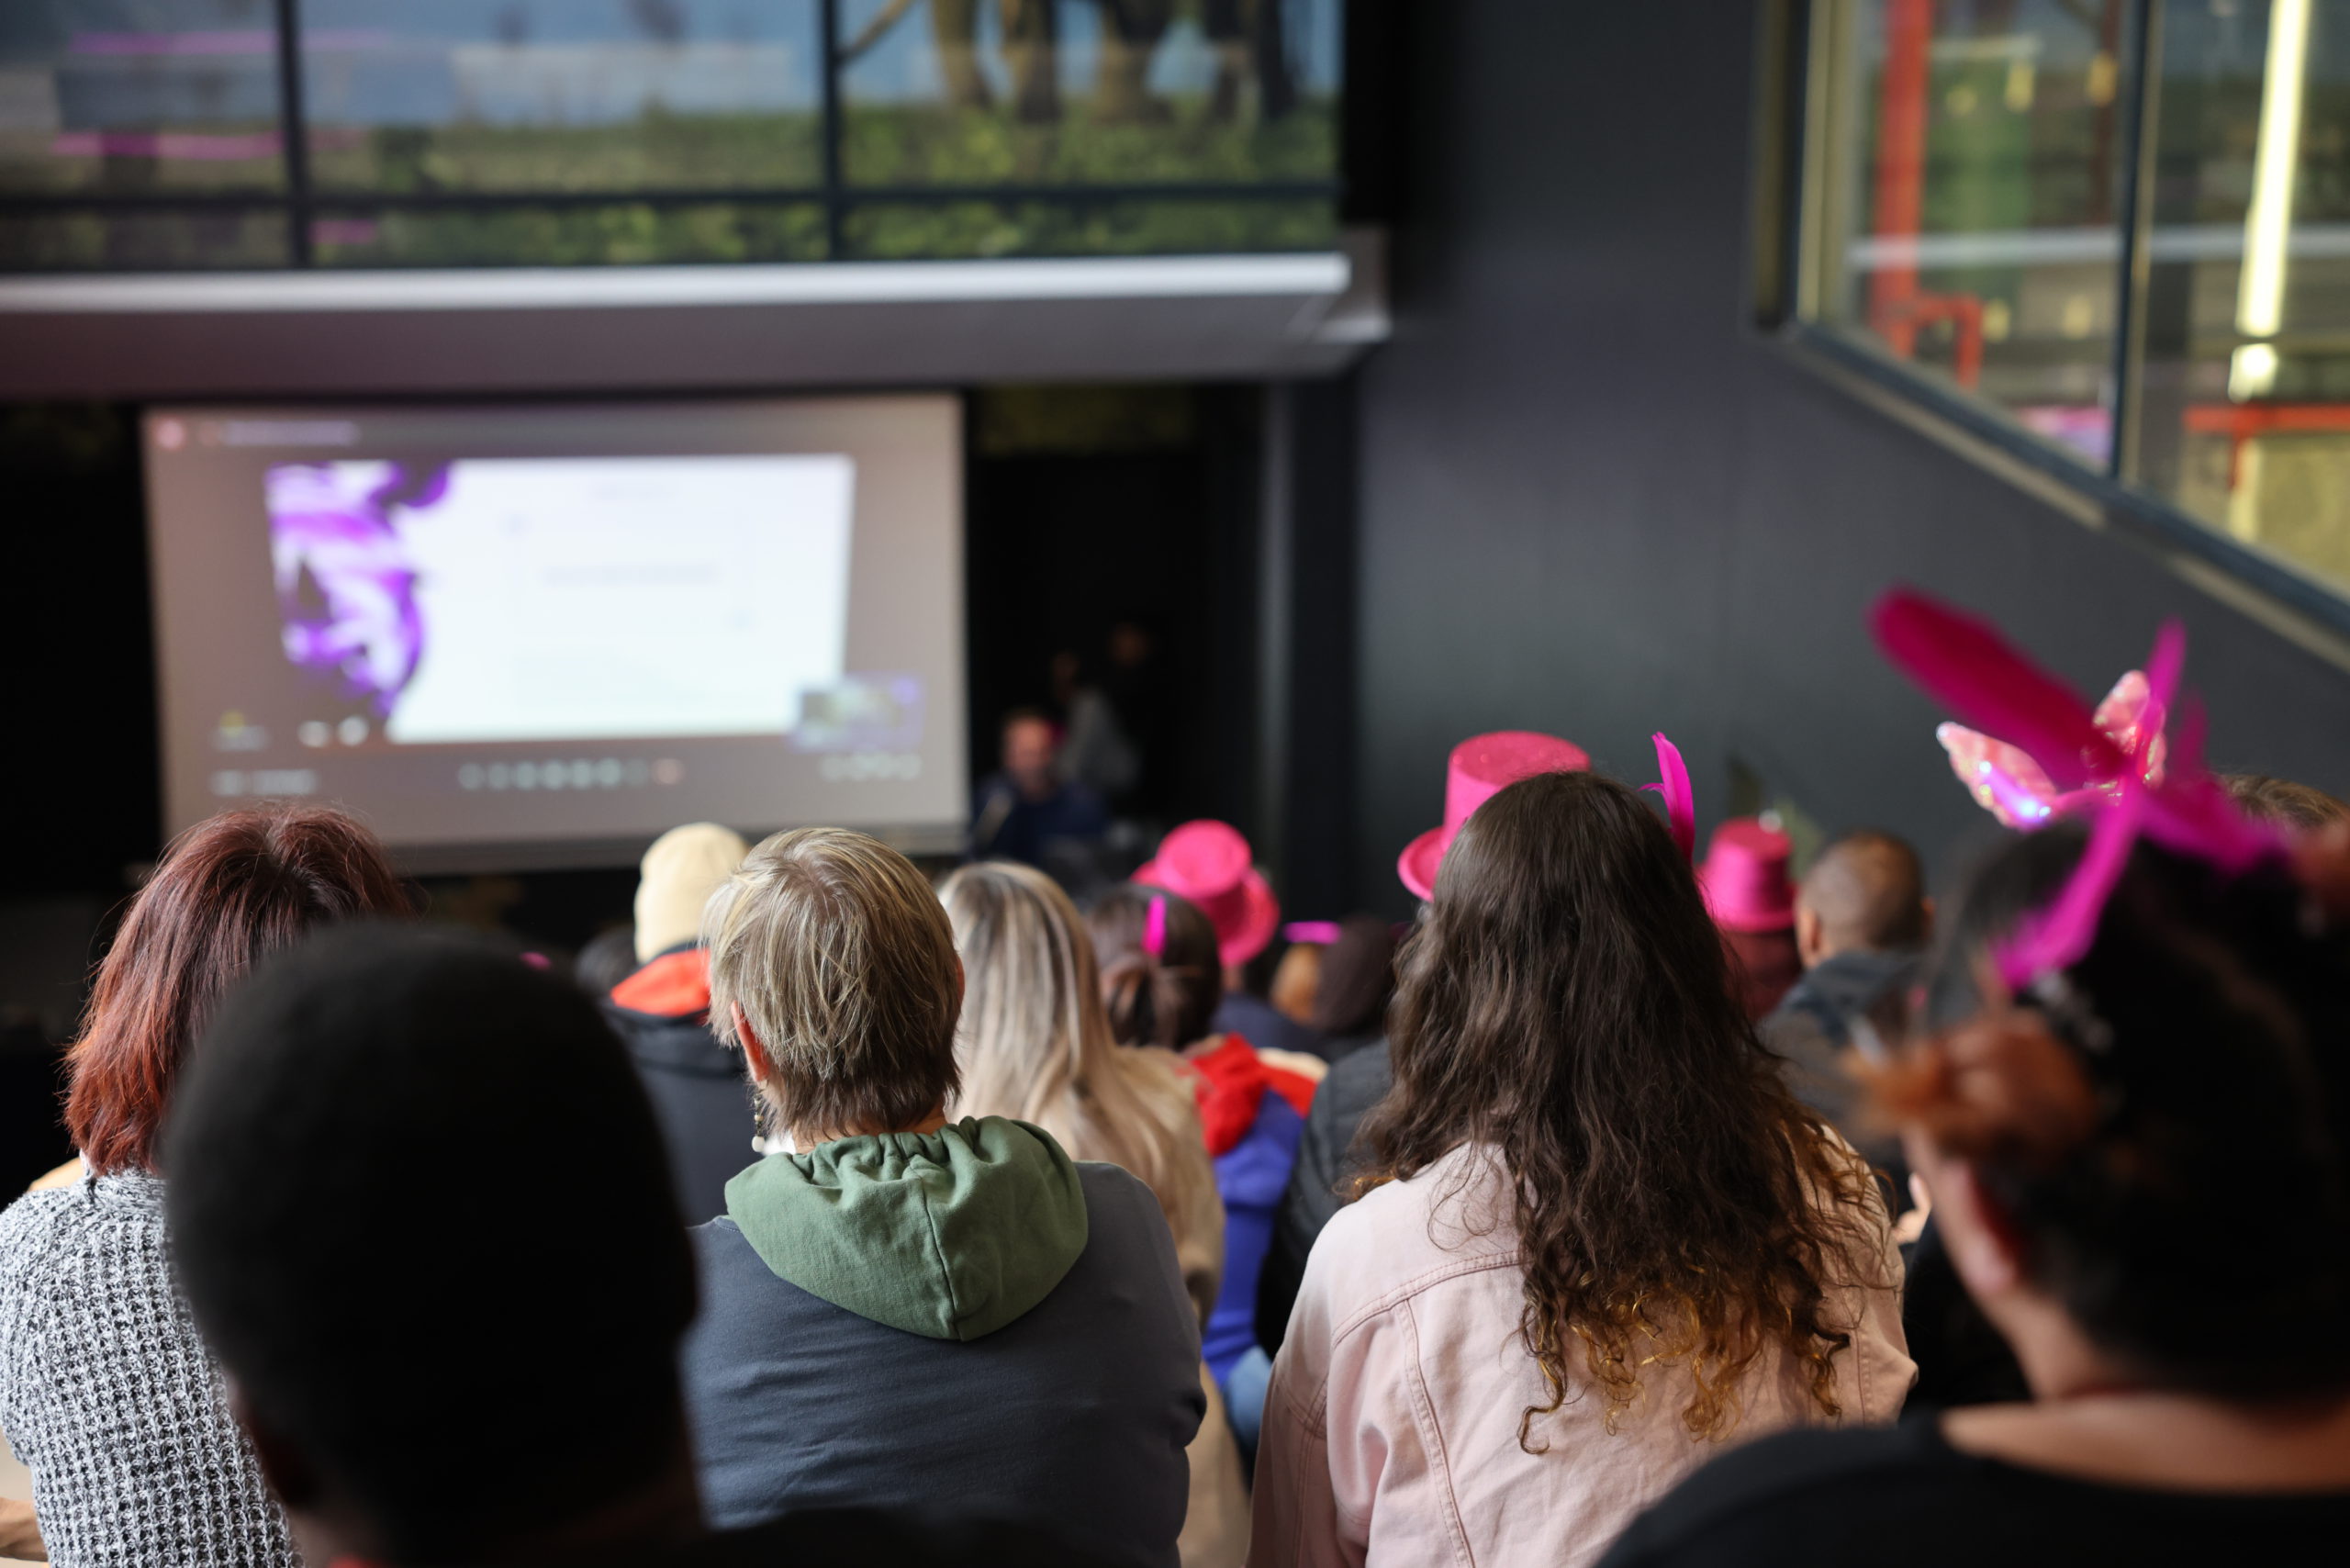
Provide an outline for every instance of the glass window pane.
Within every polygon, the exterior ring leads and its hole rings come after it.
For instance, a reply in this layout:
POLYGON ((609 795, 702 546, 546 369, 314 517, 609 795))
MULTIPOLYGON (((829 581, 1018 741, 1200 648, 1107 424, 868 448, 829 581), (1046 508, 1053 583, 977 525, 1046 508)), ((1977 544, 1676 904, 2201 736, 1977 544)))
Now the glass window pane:
POLYGON ((1328 250, 1338 239, 1333 205, 1326 200, 1116 200, 1101 201, 901 203, 859 204, 845 215, 843 249, 851 259, 932 259, 1012 256, 1207 253, 1328 250))
POLYGON ((323 191, 801 189, 821 183, 819 36, 815 0, 305 0, 303 64, 313 184, 323 191))
POLYGON ((1340 0, 1204 0, 1193 6, 1165 0, 842 0, 844 174, 852 184, 914 185, 1090 182, 1329 180, 1337 171, 1340 0))
POLYGON ((0 213, 0 269, 17 271, 124 270, 141 271, 285 267, 289 258, 285 219, 281 210, 265 207, 254 209, 65 211, 0 213))
POLYGON ((118 193, 267 190, 282 183, 276 39, 270 0, 6 0, 0 4, 0 193, 118 193))
POLYGON ((313 219, 311 237, 316 263, 322 266, 616 265, 696 263, 738 263, 821 260, 826 247, 822 209, 814 204, 743 205, 718 203, 675 206, 628 203, 586 207, 493 207, 338 213, 313 219))
POLYGON ((2001 0, 1998 4, 1926 0, 1825 0, 1816 10, 1829 54, 1825 156, 1815 170, 1807 286, 1815 316, 2009 411, 2039 433, 2101 465, 2109 454, 2120 245, 2118 214, 2129 154, 2124 142, 2127 0, 2001 0))
POLYGON ((2274 553, 2340 588, 2350 588, 2350 0, 2174 0, 2165 9, 2159 106, 2158 163, 2135 479, 2235 538, 2274 553))

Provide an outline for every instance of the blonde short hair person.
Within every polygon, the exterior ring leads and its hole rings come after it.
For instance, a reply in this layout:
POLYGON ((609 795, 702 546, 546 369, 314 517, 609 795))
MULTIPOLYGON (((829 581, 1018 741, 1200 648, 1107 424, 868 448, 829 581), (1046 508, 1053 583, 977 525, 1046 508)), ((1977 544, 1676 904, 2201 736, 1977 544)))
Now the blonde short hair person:
POLYGON ((783 1147, 727 1183, 725 1215, 694 1230, 704 1301, 683 1356, 694 1444, 706 1506, 714 1522, 744 1527, 807 1507, 913 1508, 940 1520, 994 1518, 1041 1529, 1102 1562, 1174 1568, 1188 1493, 1184 1450, 1202 1419, 1197 1324, 1151 1190, 1124 1170, 1077 1161, 1046 1128, 1000 1116, 946 1117, 958 1081, 956 1039, 963 978, 946 914, 916 868, 866 834, 819 827, 779 834, 753 848, 706 913, 713 1026, 744 1053, 783 1147))

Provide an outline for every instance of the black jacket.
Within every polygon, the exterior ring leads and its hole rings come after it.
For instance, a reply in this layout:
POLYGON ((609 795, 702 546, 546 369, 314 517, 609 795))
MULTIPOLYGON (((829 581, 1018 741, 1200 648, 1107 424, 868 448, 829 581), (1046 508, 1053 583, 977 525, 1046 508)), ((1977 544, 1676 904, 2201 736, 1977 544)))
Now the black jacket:
POLYGON ((1353 1147, 1360 1124, 1371 1108, 1385 1097, 1392 1081, 1389 1045, 1383 1038, 1337 1059, 1315 1094, 1304 1126, 1291 1179, 1275 1218, 1270 1248, 1259 1276, 1257 1307, 1258 1341, 1270 1354, 1281 1346, 1309 1253, 1321 1230, 1350 1196, 1341 1191, 1353 1173, 1353 1147))
POLYGON ((688 1225, 701 1223, 725 1212, 724 1183, 756 1159, 752 1089, 739 1054, 721 1045, 710 1031, 706 955, 689 943, 657 957, 616 988, 604 1005, 607 1016, 624 1042, 662 1126, 683 1216, 688 1225))

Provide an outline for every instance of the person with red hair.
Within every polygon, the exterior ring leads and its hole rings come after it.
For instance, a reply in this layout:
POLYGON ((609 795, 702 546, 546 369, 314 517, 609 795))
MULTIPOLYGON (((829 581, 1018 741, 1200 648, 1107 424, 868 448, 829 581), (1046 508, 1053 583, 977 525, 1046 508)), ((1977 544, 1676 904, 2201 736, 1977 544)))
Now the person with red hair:
POLYGON ((83 1032, 69 1052, 65 1119, 81 1159, 78 1180, 27 1193, 0 1213, 0 1431, 32 1474, 35 1509, 50 1562, 64 1568, 102 1562, 119 1568, 296 1567, 300 1559, 173 1279, 166 1244, 159 1140, 176 1082, 218 1004, 258 962, 329 922, 411 913, 410 902, 375 834, 351 815, 320 806, 276 805, 222 813, 183 834, 132 902, 98 970, 83 1032))

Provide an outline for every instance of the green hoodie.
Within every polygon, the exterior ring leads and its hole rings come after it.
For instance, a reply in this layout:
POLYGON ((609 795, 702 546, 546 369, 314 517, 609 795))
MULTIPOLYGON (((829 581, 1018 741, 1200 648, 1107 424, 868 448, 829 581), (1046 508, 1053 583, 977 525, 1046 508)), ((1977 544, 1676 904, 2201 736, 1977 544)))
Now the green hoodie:
POLYGON ((935 1338, 968 1341, 1002 1328, 1039 1304, 1076 1263, 1089 1238, 1086 1202, 1076 1164, 1042 1128, 1002 1117, 972 1118, 929 1132, 859 1136, 828 1142, 807 1153, 768 1157, 737 1174, 726 1185, 727 1213, 770 1271, 827 1302, 890 1327, 935 1338))

